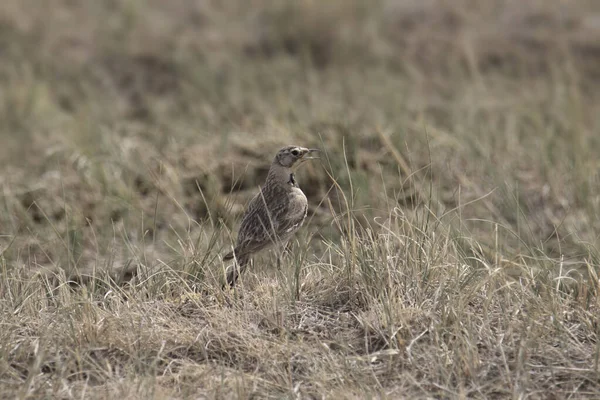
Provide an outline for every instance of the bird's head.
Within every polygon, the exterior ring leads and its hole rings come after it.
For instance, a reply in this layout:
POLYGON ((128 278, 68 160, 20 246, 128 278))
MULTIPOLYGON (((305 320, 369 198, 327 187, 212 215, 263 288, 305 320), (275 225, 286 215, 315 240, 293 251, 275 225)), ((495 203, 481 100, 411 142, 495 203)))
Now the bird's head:
POLYGON ((288 168, 295 170, 299 165, 308 160, 319 158, 310 155, 320 150, 316 149, 310 149, 297 146, 286 146, 278 151, 277 155, 275 156, 274 163, 278 164, 283 167, 288 168))

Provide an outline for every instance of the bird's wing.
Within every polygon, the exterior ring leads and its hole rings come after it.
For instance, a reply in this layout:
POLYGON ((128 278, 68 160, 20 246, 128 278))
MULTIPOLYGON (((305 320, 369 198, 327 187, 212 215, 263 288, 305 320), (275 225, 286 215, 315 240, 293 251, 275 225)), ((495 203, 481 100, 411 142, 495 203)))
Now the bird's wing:
MULTIPOLYGON (((280 223, 279 219, 281 215, 286 213, 286 204, 282 202, 267 205, 265 196, 261 191, 253 197, 248 206, 241 223, 235 250, 235 256, 239 258, 243 254, 249 254, 257 252, 276 242, 280 230, 279 227, 280 223)), ((226 255, 224 259, 229 259, 233 258, 233 252, 226 255)))
MULTIPOLYGON (((281 238, 287 236, 299 228, 302 224, 306 215, 307 208, 306 204, 302 205, 302 209, 296 211, 289 208, 292 206, 286 193, 278 193, 276 188, 271 188, 271 192, 266 193, 261 190, 250 202, 246 212, 242 220, 235 249, 235 255, 238 259, 243 256, 257 252, 275 243, 281 238)), ((224 259, 230 259, 234 256, 233 252, 226 255, 224 259)))
POLYGON ((308 207, 307 203, 297 205, 298 212, 291 212, 291 214, 289 209, 290 205, 288 205, 288 209, 285 214, 282 215, 286 218, 281 218, 277 227, 277 233, 279 237, 292 233, 302 226, 306 216, 308 207))

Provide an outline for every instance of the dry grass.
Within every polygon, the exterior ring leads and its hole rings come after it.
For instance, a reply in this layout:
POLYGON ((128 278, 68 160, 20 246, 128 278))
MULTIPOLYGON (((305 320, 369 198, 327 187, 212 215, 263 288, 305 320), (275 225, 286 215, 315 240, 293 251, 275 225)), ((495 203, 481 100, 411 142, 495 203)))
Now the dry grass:
POLYGON ((275 0, 244 1, 65 1, 3 0, 0 5, 0 159, 3 166, 0 176, 0 397, 5 398, 530 398, 600 398, 598 331, 600 254, 600 8, 597 1, 442 0, 365 2, 353 0, 279 2, 275 0), (221 291, 222 255, 229 248, 244 205, 262 181, 275 149, 290 142, 324 149, 322 164, 307 165, 298 177, 310 200, 311 216, 280 271, 270 255, 258 258, 237 291, 221 291))

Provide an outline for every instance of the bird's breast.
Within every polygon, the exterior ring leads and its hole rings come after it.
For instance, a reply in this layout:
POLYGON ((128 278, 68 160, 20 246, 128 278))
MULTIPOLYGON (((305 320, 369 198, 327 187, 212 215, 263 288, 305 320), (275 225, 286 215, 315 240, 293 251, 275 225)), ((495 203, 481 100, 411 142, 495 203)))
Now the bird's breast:
POLYGON ((306 215, 307 209, 307 199, 304 193, 298 188, 294 188, 289 195, 289 214, 291 218, 303 219, 306 215))

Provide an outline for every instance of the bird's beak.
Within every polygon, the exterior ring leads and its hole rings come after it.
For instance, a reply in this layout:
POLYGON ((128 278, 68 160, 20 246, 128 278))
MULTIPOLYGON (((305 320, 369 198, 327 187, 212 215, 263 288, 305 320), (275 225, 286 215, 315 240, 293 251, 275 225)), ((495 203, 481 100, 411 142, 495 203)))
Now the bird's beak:
POLYGON ((312 156, 311 155, 311 154, 317 153, 321 151, 318 149, 306 149, 306 152, 303 157, 303 160, 317 159, 320 157, 312 156))

